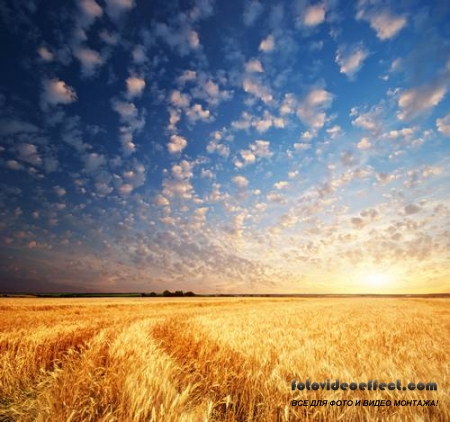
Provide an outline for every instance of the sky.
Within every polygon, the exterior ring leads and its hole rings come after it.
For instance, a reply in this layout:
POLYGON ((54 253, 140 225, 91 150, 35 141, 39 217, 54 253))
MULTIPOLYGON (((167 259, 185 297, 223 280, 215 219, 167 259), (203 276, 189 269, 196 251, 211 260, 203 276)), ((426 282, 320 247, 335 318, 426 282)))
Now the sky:
POLYGON ((450 293, 450 2, 405 0, 319 1, 199 0, 183 1, 99 0, 41 2, 34 0, 8 0, 0 2, 0 291, 144 292, 170 290, 191 290, 197 293, 450 293))

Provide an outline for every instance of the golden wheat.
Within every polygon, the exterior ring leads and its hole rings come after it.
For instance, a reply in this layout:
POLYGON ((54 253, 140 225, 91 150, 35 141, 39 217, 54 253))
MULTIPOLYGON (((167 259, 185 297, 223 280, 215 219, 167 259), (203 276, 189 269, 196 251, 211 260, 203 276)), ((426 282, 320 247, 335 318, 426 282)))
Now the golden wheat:
POLYGON ((450 348, 450 302, 445 299, 340 298, 304 299, 234 298, 157 299, 6 299, 0 299, 0 420, 35 421, 294 421, 298 420, 349 421, 383 420, 396 421, 450 421, 450 366, 448 355, 450 348), (369 380, 413 382, 437 382, 438 391, 305 391, 291 391, 292 379, 318 381, 365 382, 369 380), (335 406, 291 407, 291 400, 361 400, 361 406, 335 406), (438 406, 394 406, 394 400, 434 400, 438 406), (393 405, 384 407, 362 406, 364 400, 391 400, 393 405))

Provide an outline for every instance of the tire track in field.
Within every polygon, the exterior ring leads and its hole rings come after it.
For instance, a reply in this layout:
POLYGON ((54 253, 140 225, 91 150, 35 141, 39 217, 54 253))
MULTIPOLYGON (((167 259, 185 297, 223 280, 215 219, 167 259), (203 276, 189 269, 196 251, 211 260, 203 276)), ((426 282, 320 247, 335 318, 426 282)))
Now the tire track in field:
MULTIPOLYGON (((71 377, 75 380, 79 372, 85 370, 86 374, 90 374, 92 379, 78 380, 79 383, 95 381, 96 385, 102 382, 106 368, 111 365, 108 352, 110 344, 120 332, 127 328, 131 322, 142 318, 140 315, 125 321, 110 323, 106 320, 101 320, 88 326, 82 326, 66 332, 62 331, 56 333, 49 338, 44 337, 34 343, 28 337, 23 340, 4 342, 2 359, 0 363, 1 376, 0 381, 0 417, 7 417, 12 421, 19 421, 52 420, 52 412, 48 412, 47 404, 38 403, 47 394, 49 399, 56 394, 61 394, 55 386, 64 377, 63 387, 67 389, 69 399, 71 394, 71 377), (42 412, 47 414, 48 419, 36 419, 42 412), (53 388, 55 393, 49 393, 53 388)), ((61 396, 60 405, 65 402, 65 397, 61 396)))
POLYGON ((96 325, 57 334, 48 340, 33 344, 25 341, 13 342, 3 342, 2 347, 2 358, 1 367, 2 375, 0 381, 0 388, 2 399, 0 406, 0 416, 6 417, 13 421, 37 420, 34 417, 36 400, 47 381, 52 379, 56 372, 62 370, 68 361, 80 358, 89 346, 89 342, 97 336, 102 327, 101 323, 96 325))
POLYGON ((185 419, 182 414, 191 407, 188 398, 190 387, 179 393, 173 383, 167 381, 174 378, 177 369, 172 360, 165 352, 158 348, 156 342, 147 335, 157 321, 154 317, 124 321, 113 327, 109 327, 93 339, 91 347, 76 359, 71 360, 58 370, 55 379, 50 379, 40 391, 38 408, 40 420, 103 421, 116 421, 139 422, 179 421, 194 422, 192 418, 185 419))
POLYGON ((280 406, 269 410, 267 404, 269 395, 277 393, 267 388, 263 374, 269 373, 274 361, 263 364, 209 338, 188 316, 180 321, 180 314, 176 317, 169 317, 162 322, 154 326, 151 333, 154 339, 159 341, 159 347, 167 353, 179 366, 181 370, 177 379, 173 380, 181 389, 187 385, 195 385, 196 387, 192 394, 191 399, 197 403, 204 402, 207 398, 215 404, 212 413, 212 420, 223 421, 255 421, 284 420, 283 416, 284 410, 280 406))

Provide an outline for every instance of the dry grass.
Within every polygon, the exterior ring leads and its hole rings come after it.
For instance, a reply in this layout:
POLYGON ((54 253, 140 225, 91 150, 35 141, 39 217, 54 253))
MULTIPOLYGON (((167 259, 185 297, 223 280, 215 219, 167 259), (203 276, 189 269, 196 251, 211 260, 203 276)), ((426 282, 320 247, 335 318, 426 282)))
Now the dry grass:
POLYGON ((381 420, 402 421, 450 421, 450 302, 444 299, 164 299, 0 299, 0 421, 294 421, 298 420, 351 421, 381 420), (436 381, 439 391, 290 391, 291 381, 296 380, 363 382, 368 380, 414 382, 436 381), (290 407, 291 399, 320 400, 439 400, 437 407, 290 407))

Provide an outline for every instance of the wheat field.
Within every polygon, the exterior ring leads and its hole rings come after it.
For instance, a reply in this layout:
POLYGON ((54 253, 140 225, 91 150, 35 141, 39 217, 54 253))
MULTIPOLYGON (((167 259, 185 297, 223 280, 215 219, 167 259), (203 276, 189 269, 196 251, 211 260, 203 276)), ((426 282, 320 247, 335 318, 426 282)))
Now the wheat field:
POLYGON ((349 421, 450 421, 450 302, 446 299, 352 298, 170 298, 38 299, 1 298, 0 303, 0 421, 294 421, 298 420, 349 421), (438 391, 291 391, 292 379, 317 381, 366 382, 370 379, 391 382, 400 379, 403 385, 409 382, 437 382, 438 391), (290 406, 292 400, 361 400, 361 406, 290 406), (394 400, 434 400, 438 406, 394 406, 394 400), (392 400, 392 405, 384 407, 362 406, 364 400, 392 400))

